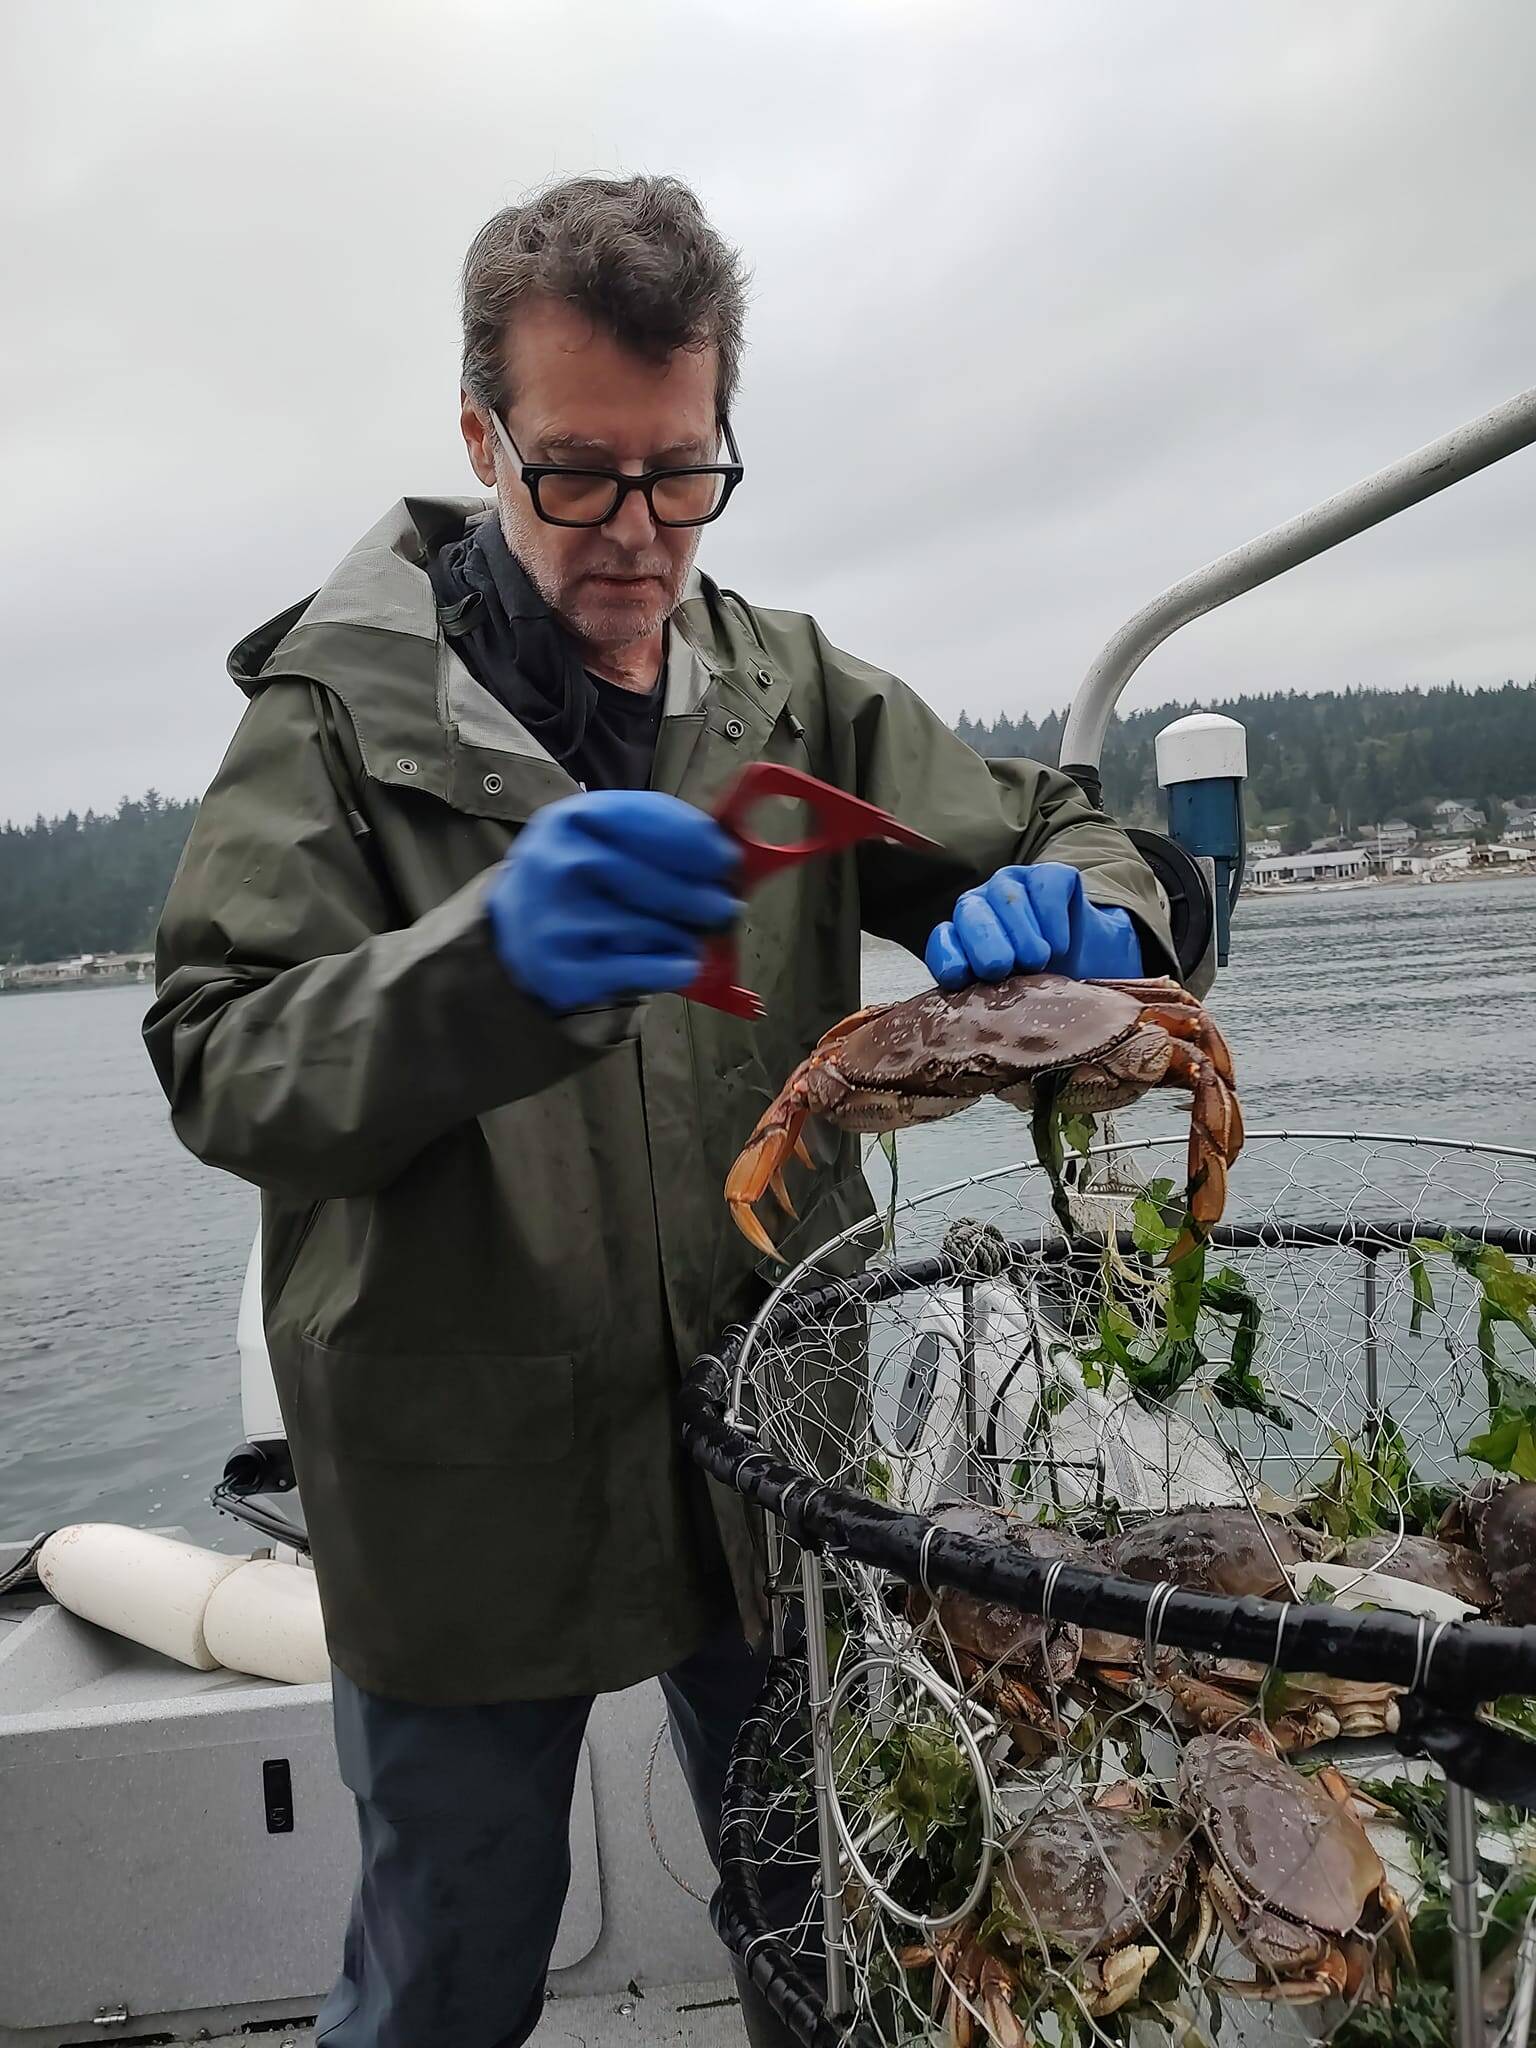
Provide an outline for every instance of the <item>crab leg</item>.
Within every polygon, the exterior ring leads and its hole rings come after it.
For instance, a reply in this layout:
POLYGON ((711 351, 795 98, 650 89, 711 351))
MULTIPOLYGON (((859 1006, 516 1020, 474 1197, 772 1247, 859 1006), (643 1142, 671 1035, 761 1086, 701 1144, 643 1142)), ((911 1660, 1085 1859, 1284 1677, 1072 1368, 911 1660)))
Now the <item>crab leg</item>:
POLYGON ((1143 1010, 1142 1019, 1160 1025, 1171 1037, 1194 1044, 1208 1057, 1219 1076, 1231 1086, 1235 1079, 1230 1049, 1214 1021, 1193 997, 1182 1004, 1167 1000, 1150 1003, 1143 1010))
MULTIPOLYGON (((1256 1714, 1255 1698, 1243 1698, 1223 1688, 1181 1672, 1170 1675, 1169 1689, 1177 1705, 1197 1728, 1208 1733, 1225 1733, 1256 1714)), ((1306 1707, 1266 1718, 1263 1723, 1279 1752, 1286 1755, 1337 1739, 1342 1729, 1337 1715, 1324 1702, 1314 1702, 1306 1707)))
POLYGON ((982 2019, 988 2035, 998 2048, 1031 2048, 1031 2037, 1014 2011, 1012 2000, 1016 1986, 1006 1966, 995 1956, 987 1955, 982 1964, 979 1978, 978 1993, 982 2019))
POLYGON ((754 1212, 754 1204, 772 1188, 785 1208, 790 1207, 781 1176, 787 1158, 804 1149, 801 1133, 808 1114, 805 1104, 805 1082, 812 1061, 808 1059, 798 1067, 760 1120, 727 1175, 724 1194, 733 1222, 756 1250, 777 1259, 777 1247, 754 1212))
POLYGON ((868 1007, 840 1021, 824 1034, 806 1060, 798 1066, 760 1119, 726 1177, 725 1198, 734 1222, 753 1247, 771 1258, 779 1257, 774 1243, 754 1212, 754 1205, 770 1190, 789 1216, 797 1214, 783 1179, 783 1169, 792 1156, 814 1171, 814 1164, 801 1135, 808 1116, 807 1081, 812 1069, 824 1061, 831 1046, 888 1006, 883 1004, 868 1007))
POLYGON ((1172 1055, 1156 1085, 1187 1088, 1194 1098, 1188 1164, 1189 1203, 1193 1230, 1183 1235, 1168 1257, 1171 1264, 1188 1252, 1221 1217, 1225 1202, 1227 1168, 1237 1157, 1244 1141, 1243 1119, 1234 1086, 1235 1075, 1230 1050, 1222 1034, 1196 997, 1169 978, 1095 980, 1091 985, 1109 988, 1144 1001, 1139 1021, 1175 1041, 1172 1055))
POLYGON ((1176 1012, 1161 1016, 1152 1011, 1144 1012, 1146 1020, 1163 1027, 1175 1041, 1167 1068, 1158 1085, 1186 1088, 1193 1097, 1188 1157, 1189 1227, 1168 1256, 1172 1264, 1203 1239, 1224 1212, 1228 1166, 1239 1155, 1245 1134, 1236 1095, 1220 1068, 1222 1056, 1230 1064, 1225 1045, 1203 1019, 1176 1012))
POLYGON ((1216 1975, 1209 1982, 1232 1997, 1290 2004, 1323 2002, 1344 1997, 1349 1979, 1348 1966, 1341 1951, 1336 1949, 1327 1954, 1314 1972, 1292 1977, 1280 1977, 1271 1973, 1248 1980, 1216 1975))

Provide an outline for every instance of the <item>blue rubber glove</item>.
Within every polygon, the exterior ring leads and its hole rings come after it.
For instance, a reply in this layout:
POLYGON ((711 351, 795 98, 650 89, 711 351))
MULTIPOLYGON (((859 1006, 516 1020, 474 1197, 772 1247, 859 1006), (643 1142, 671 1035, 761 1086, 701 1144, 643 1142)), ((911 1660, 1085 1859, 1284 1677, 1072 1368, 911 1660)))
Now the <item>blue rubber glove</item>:
POLYGON ((1088 901, 1079 870, 1059 862, 1000 868, 982 888, 965 892, 956 904, 953 920, 936 926, 925 949, 925 963, 940 987, 954 989, 978 979, 996 981, 1014 973, 1048 971, 1071 978, 1139 978, 1144 972, 1138 937, 1129 914, 1121 908, 1101 908, 1088 901))
POLYGON ((534 815, 504 858, 490 890, 487 905, 496 955, 514 984, 558 1015, 688 986, 702 963, 701 935, 726 927, 742 909, 728 885, 741 857, 735 843, 708 814, 668 794, 611 789, 560 799, 534 815))

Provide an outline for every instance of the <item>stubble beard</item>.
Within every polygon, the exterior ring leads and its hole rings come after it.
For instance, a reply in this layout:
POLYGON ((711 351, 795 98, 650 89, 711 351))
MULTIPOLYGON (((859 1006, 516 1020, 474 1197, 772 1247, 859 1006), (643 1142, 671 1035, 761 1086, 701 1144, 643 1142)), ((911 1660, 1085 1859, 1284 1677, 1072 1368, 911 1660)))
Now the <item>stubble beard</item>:
POLYGON ((540 596, 571 633, 585 646, 611 653, 652 639, 675 608, 696 554, 700 535, 694 531, 686 554, 681 560, 661 550, 638 556, 610 555, 582 565, 582 575, 605 568, 621 574, 655 574, 663 580, 663 591, 642 606, 585 601, 579 579, 568 586, 543 555, 541 542, 544 525, 525 504, 509 503, 497 477, 496 499, 502 532, 508 548, 525 571, 540 596))

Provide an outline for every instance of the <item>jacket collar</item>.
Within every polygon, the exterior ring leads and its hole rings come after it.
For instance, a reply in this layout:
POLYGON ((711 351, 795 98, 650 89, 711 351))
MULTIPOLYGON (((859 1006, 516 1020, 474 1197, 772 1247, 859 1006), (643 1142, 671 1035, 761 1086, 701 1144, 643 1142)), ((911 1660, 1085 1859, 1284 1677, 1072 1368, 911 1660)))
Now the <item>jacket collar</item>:
MULTIPOLYGON (((248 695, 283 677, 317 682, 343 701, 355 730, 365 773, 375 781, 422 790, 460 810, 517 821, 575 785, 527 729, 474 679, 442 633, 425 564, 430 553, 490 510, 489 500, 404 499, 362 537, 319 591, 243 638, 229 656, 229 673, 248 695)), ((671 622, 654 785, 707 802, 736 765, 760 753, 787 697, 788 685, 754 636, 743 609, 695 569, 671 622)))

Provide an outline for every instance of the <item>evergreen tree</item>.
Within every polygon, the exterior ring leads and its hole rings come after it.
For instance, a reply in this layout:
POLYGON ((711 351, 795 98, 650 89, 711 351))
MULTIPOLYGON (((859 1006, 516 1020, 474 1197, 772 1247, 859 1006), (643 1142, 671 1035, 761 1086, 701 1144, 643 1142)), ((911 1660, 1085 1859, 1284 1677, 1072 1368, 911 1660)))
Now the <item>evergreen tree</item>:
MULTIPOLYGON (((1247 729, 1250 776, 1246 792, 1251 832, 1260 817, 1280 832, 1302 813, 1316 838, 1331 830, 1366 829, 1395 816, 1426 826, 1434 800, 1450 795, 1481 805, 1485 793, 1509 802, 1536 788, 1536 682, 1470 692, 1458 685, 1385 692, 1360 688, 1307 696, 1287 692, 1245 696, 1208 706, 1171 704, 1135 711, 1110 723, 1102 764, 1108 806, 1126 823, 1157 826, 1165 821, 1165 801, 1156 783, 1153 741, 1159 728, 1190 709, 1214 709, 1240 720, 1247 729)), ((984 755, 1022 754, 1051 763, 1059 757, 1060 714, 1040 720, 1005 716, 986 723, 969 718, 964 736, 984 755)))
POLYGON ((154 925, 197 808, 195 801, 168 801, 152 790, 139 800, 124 798, 112 815, 70 813, 50 821, 38 816, 30 826, 0 825, 0 962, 44 960, 93 953, 146 950, 151 942, 154 925))

